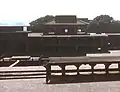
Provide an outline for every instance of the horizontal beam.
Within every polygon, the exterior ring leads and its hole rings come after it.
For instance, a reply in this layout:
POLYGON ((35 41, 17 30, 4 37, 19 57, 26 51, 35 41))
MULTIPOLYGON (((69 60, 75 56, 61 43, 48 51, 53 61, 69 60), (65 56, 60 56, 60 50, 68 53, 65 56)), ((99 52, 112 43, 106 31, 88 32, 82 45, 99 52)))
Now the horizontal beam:
MULTIPOLYGON (((79 69, 79 72, 92 72, 92 69, 79 69)), ((61 73, 63 71, 61 70, 51 70, 51 73, 61 73)), ((65 70, 66 73, 78 72, 76 71, 78 70, 73 69, 75 70, 65 70)), ((105 71, 105 69, 94 69, 94 72, 98 72, 105 71)), ((108 71, 119 71, 119 69, 117 68, 110 68, 112 69, 108 69, 108 71)))

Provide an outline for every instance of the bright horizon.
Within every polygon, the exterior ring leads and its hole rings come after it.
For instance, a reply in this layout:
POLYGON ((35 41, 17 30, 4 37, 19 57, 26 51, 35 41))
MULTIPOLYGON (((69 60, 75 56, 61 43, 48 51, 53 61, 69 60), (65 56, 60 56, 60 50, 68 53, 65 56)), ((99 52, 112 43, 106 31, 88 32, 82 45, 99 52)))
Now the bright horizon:
POLYGON ((52 16, 59 15, 75 15, 80 18, 85 18, 92 19, 102 14, 110 15, 112 17, 116 20, 120 20, 120 14, 119 10, 120 6, 120 1, 118 0, 58 0, 60 1, 56 0, 1 0, 0 5, 0 10, 1 14, 0 15, 0 22, 22 22, 26 24, 27 24, 32 21, 40 17, 42 17, 46 15, 54 15, 52 16))

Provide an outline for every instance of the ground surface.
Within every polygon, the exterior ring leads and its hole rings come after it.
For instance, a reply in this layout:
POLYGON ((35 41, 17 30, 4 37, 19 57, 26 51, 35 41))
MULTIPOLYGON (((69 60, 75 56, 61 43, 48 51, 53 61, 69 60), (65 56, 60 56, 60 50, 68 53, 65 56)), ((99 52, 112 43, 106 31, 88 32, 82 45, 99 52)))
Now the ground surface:
POLYGON ((78 83, 62 84, 45 84, 45 79, 19 79, 15 80, 1 80, 0 83, 0 92, 120 92, 120 81, 116 81, 104 82, 96 82, 82 83, 78 83))

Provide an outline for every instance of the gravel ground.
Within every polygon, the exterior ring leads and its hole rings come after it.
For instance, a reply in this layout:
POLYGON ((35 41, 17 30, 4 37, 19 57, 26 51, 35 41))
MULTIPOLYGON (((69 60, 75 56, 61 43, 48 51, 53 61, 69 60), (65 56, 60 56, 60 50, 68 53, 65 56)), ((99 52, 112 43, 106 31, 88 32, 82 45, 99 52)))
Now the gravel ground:
POLYGON ((16 80, 1 80, 0 83, 0 92, 120 92, 120 81, 102 82, 94 82, 82 83, 78 83, 62 84, 45 84, 45 79, 18 79, 16 80))

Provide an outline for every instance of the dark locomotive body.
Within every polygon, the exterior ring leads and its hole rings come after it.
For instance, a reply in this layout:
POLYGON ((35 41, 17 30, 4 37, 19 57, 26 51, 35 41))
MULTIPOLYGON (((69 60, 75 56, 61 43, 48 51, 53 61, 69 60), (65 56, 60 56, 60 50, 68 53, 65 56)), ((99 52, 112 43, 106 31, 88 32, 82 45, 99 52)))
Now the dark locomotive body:
POLYGON ((120 50, 120 41, 119 43, 120 39, 120 33, 107 33, 108 37, 108 41, 109 49, 112 50, 120 50))
MULTIPOLYGON (((42 55, 45 57, 57 57, 57 56, 61 57, 78 56, 82 56, 87 54, 88 53, 101 53, 108 52, 108 44, 107 35, 88 35, 90 34, 81 35, 75 34, 77 35, 33 35, 33 33, 21 32, 4 32, 0 33, 0 41, 1 45, 0 46, 0 55, 9 56, 18 55, 22 56, 20 55, 40 56, 42 55)), ((40 33, 35 33, 38 34, 40 33)))
MULTIPOLYGON (((69 15, 71 16, 66 15, 64 16, 58 15, 52 20, 42 25, 43 29, 39 28, 42 26, 33 27, 35 26, 26 26, 28 30, 30 30, 33 32, 40 32, 44 34, 42 35, 39 34, 41 33, 33 33, 26 31, 25 33, 25 29, 23 32, 24 26, 0 26, 0 55, 3 56, 24 55, 36 56, 40 56, 42 55, 46 57, 52 56, 54 57, 61 56, 82 56, 87 54, 88 53, 105 53, 112 49, 120 49, 119 38, 120 40, 120 34, 116 33, 109 33, 105 35, 102 35, 102 29, 100 33, 95 35, 90 35, 87 30, 87 26, 89 23, 79 19, 74 15, 69 15)), ((94 30, 89 31, 91 32, 95 32, 94 30)), ((97 29, 96 32, 97 33, 97 29)))
POLYGON ((26 43, 28 40, 27 33, 25 33, 19 32, 21 33, 16 32, 12 32, 8 33, 9 32, 5 33, 7 32, 3 33, 4 32, 0 33, 0 55, 8 56, 17 55, 25 55, 26 53, 26 43))
POLYGON ((28 42, 28 53, 31 53, 31 55, 36 55, 43 54, 45 56, 77 56, 86 55, 86 53, 96 53, 107 52, 108 48, 107 50, 107 36, 100 36, 96 35, 98 36, 82 35, 44 35, 42 36, 33 36, 35 37, 31 36, 27 38, 29 39, 28 42), (100 47, 100 51, 99 49, 100 47))

